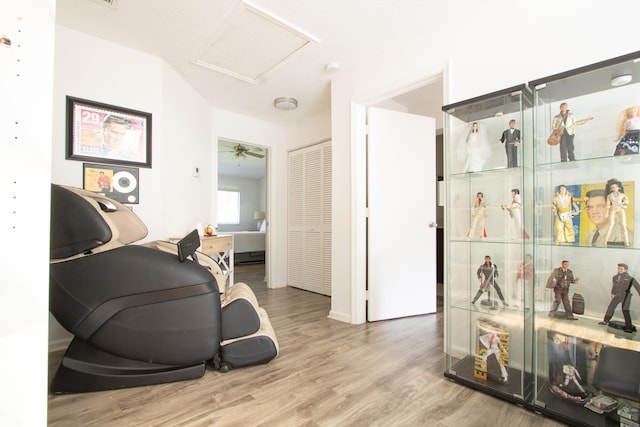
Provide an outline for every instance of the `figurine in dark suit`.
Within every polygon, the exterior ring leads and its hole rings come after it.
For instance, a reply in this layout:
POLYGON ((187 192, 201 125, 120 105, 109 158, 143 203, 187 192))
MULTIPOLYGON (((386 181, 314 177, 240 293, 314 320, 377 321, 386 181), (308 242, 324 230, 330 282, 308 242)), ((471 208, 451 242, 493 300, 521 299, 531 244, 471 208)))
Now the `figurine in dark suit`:
POLYGON ((513 119, 509 121, 509 129, 507 129, 503 132, 501 137, 497 143, 503 143, 505 147, 506 155, 507 156, 508 168, 517 167, 518 165, 517 152, 517 148, 520 144, 521 138, 521 134, 520 130, 515 128, 516 123, 517 122, 513 119))
POLYGON ((505 300, 500 287, 497 282, 498 272, 497 266, 491 262, 491 257, 487 255, 484 259, 485 262, 477 269, 477 277, 480 285, 479 289, 473 299, 472 304, 476 302, 484 292, 489 293, 492 286, 493 286, 497 293, 499 298, 504 306, 507 307, 508 305, 505 300))
POLYGON ((554 317, 561 301, 565 311, 565 315, 568 320, 578 320, 573 315, 572 308, 568 296, 570 284, 579 282, 580 278, 576 277, 574 278, 572 270, 569 269, 569 262, 563 259, 561 266, 553 270, 548 280, 547 288, 553 288, 555 297, 549 312, 549 317, 554 317))
POLYGON ((632 293, 631 295, 631 286, 633 286, 640 295, 640 285, 633 277, 628 274, 628 265, 623 263, 618 263, 618 274, 614 275, 612 279, 611 300, 603 320, 598 324, 605 325, 609 323, 617 306, 622 303, 622 311, 625 321, 625 332, 633 332, 633 327, 629 311, 632 293))

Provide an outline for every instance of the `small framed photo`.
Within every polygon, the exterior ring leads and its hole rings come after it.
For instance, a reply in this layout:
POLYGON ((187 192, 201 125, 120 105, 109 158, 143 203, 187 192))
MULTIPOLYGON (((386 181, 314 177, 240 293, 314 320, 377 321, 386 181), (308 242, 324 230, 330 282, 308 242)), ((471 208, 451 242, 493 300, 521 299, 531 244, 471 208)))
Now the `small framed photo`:
POLYGON ((152 114, 78 98, 66 96, 67 144, 66 158, 72 160, 127 165, 151 168, 152 162, 151 124, 152 120, 152 114))
POLYGON ((83 163, 83 189, 93 192, 98 193, 124 204, 139 204, 139 169, 135 168, 120 166, 100 164, 83 163))

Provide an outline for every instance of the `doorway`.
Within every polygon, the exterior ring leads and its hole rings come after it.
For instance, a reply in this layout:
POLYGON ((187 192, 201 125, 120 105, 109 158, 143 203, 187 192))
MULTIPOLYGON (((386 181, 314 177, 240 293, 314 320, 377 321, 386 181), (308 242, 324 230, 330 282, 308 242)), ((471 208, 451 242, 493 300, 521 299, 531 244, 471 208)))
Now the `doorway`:
POLYGON ((218 234, 230 234, 234 236, 234 270, 247 265, 263 265, 265 278, 267 285, 269 277, 267 265, 268 253, 268 223, 269 219, 268 172, 269 151, 267 147, 224 138, 218 138, 218 180, 219 204, 221 194, 230 199, 234 205, 230 207, 227 218, 222 219, 218 211, 218 234))
POLYGON ((424 84, 390 97, 371 106, 378 108, 392 110, 415 115, 435 118, 435 143, 431 152, 435 159, 435 168, 430 172, 429 182, 433 181, 436 193, 435 210, 436 233, 433 243, 436 256, 436 287, 437 311, 443 311, 444 287, 443 281, 444 261, 444 206, 441 202, 443 198, 439 191, 443 188, 444 165, 443 128, 443 116, 442 109, 444 94, 443 75, 438 75, 424 84))

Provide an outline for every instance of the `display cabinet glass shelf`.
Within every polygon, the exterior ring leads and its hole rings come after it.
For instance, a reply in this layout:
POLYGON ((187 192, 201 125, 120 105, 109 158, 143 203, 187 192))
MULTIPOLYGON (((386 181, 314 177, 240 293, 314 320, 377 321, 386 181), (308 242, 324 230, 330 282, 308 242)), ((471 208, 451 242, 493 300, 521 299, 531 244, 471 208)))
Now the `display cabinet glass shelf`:
MULTIPOLYGON (((631 293, 638 294, 629 278, 620 273, 620 266, 632 276, 640 277, 640 246, 635 232, 639 219, 636 204, 640 174, 640 157, 637 152, 640 128, 640 52, 535 81, 529 84, 533 94, 533 177, 534 181, 533 196, 535 294, 544 296, 534 302, 534 345, 532 378, 535 382, 531 405, 538 411, 577 425, 620 425, 619 408, 639 408, 640 341, 637 332, 632 332, 622 315, 623 299, 631 282, 631 293), (561 267, 565 259, 577 280, 567 288, 547 281, 554 270, 561 267), (621 301, 610 316, 606 315, 613 293, 621 301), (561 302, 557 311, 553 300, 567 294, 569 314, 561 302), (558 144, 550 138, 555 125, 564 131, 558 144), (614 386, 604 384, 621 375, 614 386), (608 354, 622 355, 615 362, 608 354), (622 291, 612 289, 615 283, 622 291)), ((640 319, 640 297, 631 298, 629 314, 633 323, 640 319)))
POLYGON ((477 98, 445 106, 445 340, 446 362, 445 377, 576 426, 640 425, 640 335, 636 329, 640 319, 640 285, 633 277, 640 277, 640 244, 636 229, 640 219, 638 201, 640 173, 640 51, 477 98), (520 132, 511 154, 504 146, 511 119, 520 132))
POLYGON ((445 179, 446 187, 445 232, 445 316, 446 377, 494 395, 521 403, 531 394, 531 362, 532 324, 529 320, 532 312, 533 286, 528 281, 533 259, 533 221, 532 172, 533 134, 531 128, 532 98, 528 87, 523 85, 444 107, 445 115, 445 179))

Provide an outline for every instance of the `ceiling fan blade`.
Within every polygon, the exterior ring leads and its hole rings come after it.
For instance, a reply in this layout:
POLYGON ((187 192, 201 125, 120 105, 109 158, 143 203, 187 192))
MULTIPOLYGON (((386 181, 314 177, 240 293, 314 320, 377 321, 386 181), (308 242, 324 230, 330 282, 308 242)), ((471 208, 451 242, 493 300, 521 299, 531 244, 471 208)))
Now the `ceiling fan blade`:
POLYGON ((259 154, 248 151, 246 151, 245 154, 251 156, 258 158, 263 158, 266 157, 262 154, 259 154))

